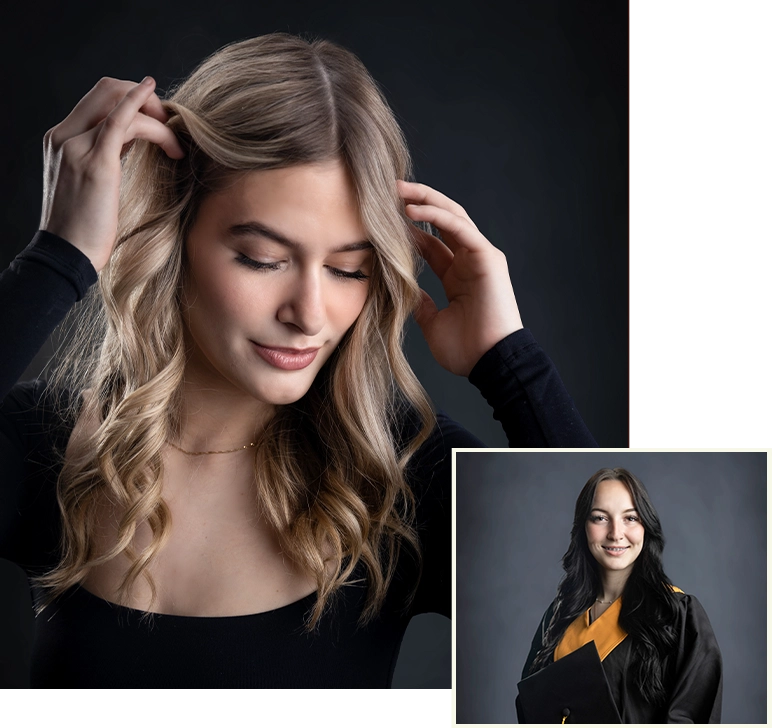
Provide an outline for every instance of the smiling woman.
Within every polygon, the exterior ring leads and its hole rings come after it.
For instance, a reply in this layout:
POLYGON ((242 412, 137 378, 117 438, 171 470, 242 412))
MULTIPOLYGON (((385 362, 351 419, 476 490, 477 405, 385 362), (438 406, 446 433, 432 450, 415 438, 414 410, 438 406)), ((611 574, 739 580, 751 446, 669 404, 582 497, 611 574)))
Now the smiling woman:
MULTIPOLYGON (((602 575, 610 590, 620 593, 632 569, 634 562, 640 554, 644 538, 644 528, 632 499, 632 494, 624 484, 617 480, 603 480, 596 487, 591 511, 587 521, 586 531, 587 543, 590 552, 603 569, 602 575)), ((609 600, 598 603, 608 604, 609 600)))
POLYGON ((246 422, 265 422, 273 405, 299 401, 356 320, 366 303, 373 266, 373 251, 358 215, 355 192, 342 163, 337 160, 328 163, 246 173, 221 193, 206 197, 188 234, 186 249, 188 265, 183 298, 183 311, 192 346, 187 379, 197 387, 250 393, 246 422))
POLYGON ((562 701, 574 706, 580 702, 575 685, 592 698, 585 714, 575 709, 571 722, 601 722, 592 715, 609 689, 612 708, 623 723, 720 723, 722 692, 722 658, 707 615, 698 600, 670 583, 661 565, 664 539, 659 519, 643 483, 625 468, 601 469, 588 480, 577 499, 569 549, 563 558, 564 575, 555 599, 545 613, 535 635, 523 672, 517 704, 519 722, 541 722, 546 701, 558 721, 562 701), (588 644, 595 663, 603 665, 596 685, 582 680, 577 671, 588 673, 593 663, 562 673, 569 676, 567 691, 562 693, 561 660, 583 649, 583 659, 587 659, 588 644), (548 701, 542 700, 543 690, 551 688, 548 701))
POLYGON ((521 322, 505 259, 455 201, 411 179, 410 159, 401 131, 374 81, 356 57, 331 42, 275 34, 230 44, 207 59, 162 102, 153 83, 102 79, 45 138, 46 169, 40 231, 0 278, 0 332, 13 355, 2 359, 1 455, 9 484, 4 499, 0 552, 33 575, 38 619, 31 674, 33 686, 324 687, 389 686, 402 637, 412 615, 431 611, 451 616, 451 448, 482 444, 459 425, 434 410, 402 353, 405 321, 412 311, 438 363, 478 385, 515 446, 594 446, 553 365, 521 322), (35 352, 76 301, 84 297, 71 350, 52 380, 15 383, 35 352), (438 276, 449 299, 441 311, 416 282, 421 255, 438 276))

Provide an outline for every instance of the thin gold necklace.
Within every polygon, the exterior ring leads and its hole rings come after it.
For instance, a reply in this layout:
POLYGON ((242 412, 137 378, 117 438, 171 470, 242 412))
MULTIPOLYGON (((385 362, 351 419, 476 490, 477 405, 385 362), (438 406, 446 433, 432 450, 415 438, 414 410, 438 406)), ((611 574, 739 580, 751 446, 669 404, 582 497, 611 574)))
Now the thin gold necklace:
POLYGON ((166 442, 176 449, 187 455, 194 456, 214 454, 223 454, 232 453, 247 449, 256 445, 257 444, 253 442, 241 447, 229 450, 207 451, 200 451, 194 452, 185 450, 168 440, 166 442))

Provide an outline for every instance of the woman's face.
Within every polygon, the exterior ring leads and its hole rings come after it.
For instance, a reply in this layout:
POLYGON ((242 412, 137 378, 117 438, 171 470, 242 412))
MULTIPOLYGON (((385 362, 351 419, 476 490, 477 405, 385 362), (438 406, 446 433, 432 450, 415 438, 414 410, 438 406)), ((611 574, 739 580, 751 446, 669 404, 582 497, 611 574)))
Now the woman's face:
POLYGON ((644 528, 634 505, 630 491, 620 480, 604 480, 596 488, 591 510, 586 525, 586 533, 589 550, 593 556, 604 569, 611 571, 631 571, 633 563, 640 555, 644 540, 644 528))
POLYGON ((204 199, 186 240, 187 265, 183 304, 189 359, 186 377, 204 386, 238 391, 270 405, 295 402, 308 391, 316 375, 360 314, 366 301, 373 264, 373 250, 359 216, 354 188, 342 163, 334 162, 247 173, 227 188, 204 199))

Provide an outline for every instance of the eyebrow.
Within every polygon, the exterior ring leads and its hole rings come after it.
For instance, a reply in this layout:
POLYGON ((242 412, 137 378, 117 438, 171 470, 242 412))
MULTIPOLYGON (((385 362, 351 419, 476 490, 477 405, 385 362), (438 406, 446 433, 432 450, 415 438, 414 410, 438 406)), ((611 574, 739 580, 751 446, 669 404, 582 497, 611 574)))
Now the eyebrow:
MULTIPOLYGON (((591 511, 598 511, 606 514, 609 515, 609 512, 605 511, 604 509, 596 508, 592 508, 591 511)), ((631 508, 626 510, 622 512, 624 513, 633 512, 637 512, 637 508, 631 508)))
MULTIPOLYGON (((266 238, 292 249, 301 249, 305 247, 304 245, 288 238, 284 235, 262 223, 255 221, 248 221, 248 222, 232 225, 227 229, 227 233, 231 236, 235 237, 252 236, 258 236, 266 238)), ((331 253, 337 253, 371 249, 374 247, 369 240, 365 240, 340 246, 332 250, 331 253)))

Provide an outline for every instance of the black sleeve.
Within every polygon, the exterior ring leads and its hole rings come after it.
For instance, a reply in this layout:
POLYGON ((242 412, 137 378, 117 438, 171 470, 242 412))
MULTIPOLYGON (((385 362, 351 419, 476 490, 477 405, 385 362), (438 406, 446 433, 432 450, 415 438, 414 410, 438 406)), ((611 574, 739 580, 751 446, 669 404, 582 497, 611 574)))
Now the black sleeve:
POLYGON ((27 248, 18 255, 0 276, 0 339, 3 345, 3 354, 0 358, 0 497, 0 555, 24 566, 43 563, 56 539, 56 505, 51 493, 39 492, 46 482, 45 473, 50 470, 51 414, 45 395, 45 383, 40 380, 15 384, 44 342, 74 303, 84 295, 97 276, 89 259, 68 242, 50 233, 39 231, 27 248))
POLYGON ((96 272, 88 258, 70 243, 48 232, 38 231, 29 245, 17 256, 0 276, 0 339, 3 343, 3 355, 0 359, 0 400, 4 399, 46 340, 75 302, 81 299, 97 278, 96 272))
POLYGON ((668 704, 667 723, 720 723, 722 702, 722 657, 711 625, 703 607, 694 596, 684 595, 680 602, 679 643, 677 649, 674 671, 674 680, 668 704))
POLYGON ((542 646, 545 634, 553 613, 554 605, 554 601, 546 610, 539 624, 532 641, 529 653, 526 659, 520 679, 524 679, 529 676, 531 667, 538 653, 542 646))
POLYGON ((500 421, 506 433, 510 447, 598 447, 596 442, 584 423, 552 362, 535 340, 529 329, 521 329, 508 336, 486 353, 475 366, 469 376, 469 381, 478 388, 494 410, 494 418, 500 421))

